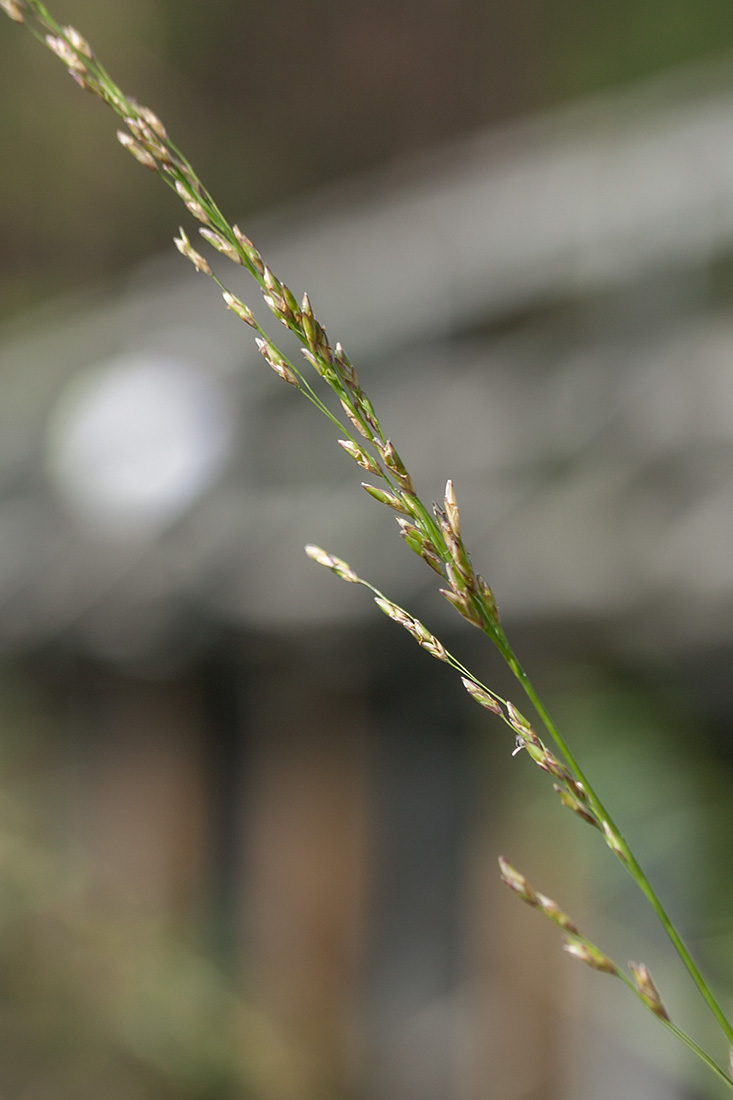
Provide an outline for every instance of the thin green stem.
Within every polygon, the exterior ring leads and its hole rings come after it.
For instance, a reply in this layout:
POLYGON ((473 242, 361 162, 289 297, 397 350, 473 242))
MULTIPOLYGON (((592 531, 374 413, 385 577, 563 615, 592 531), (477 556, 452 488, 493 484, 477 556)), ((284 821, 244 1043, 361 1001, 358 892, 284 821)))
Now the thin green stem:
POLYGON ((666 911, 635 856, 609 813, 599 798, 556 726, 526 673, 514 656, 509 664, 541 719, 545 727, 577 778, 583 785, 594 811, 607 826, 614 839, 613 847, 629 873, 651 905, 666 933, 728 1041, 733 1047, 733 1027, 721 1007, 692 957, 690 952, 666 911))
MULTIPOLYGON (((649 900, 678 952, 687 966, 724 1031, 728 1036, 728 1022, 713 997, 675 929, 655 895, 642 870, 618 832, 613 826, 623 845, 626 863, 632 875, 649 900)), ((733 1080, 695 1040, 669 1019, 667 1015, 652 1008, 639 988, 620 967, 608 960, 616 974, 647 1009, 672 1033, 706 1064, 729 1088, 733 1088, 733 1080)), ((513 666, 525 690, 570 767, 574 768, 584 785, 596 812, 610 822, 600 801, 590 787, 529 680, 514 657, 513 666)), ((373 593, 378 602, 386 603, 403 617, 403 625, 415 623, 410 613, 390 600, 372 583, 352 573, 349 578, 373 593)), ((495 699, 507 707, 507 702, 480 682, 456 657, 443 647, 439 658, 488 692, 495 699)), ((572 935, 593 951, 597 951, 588 939, 576 930, 572 935)), ((502 720, 512 728, 511 720, 503 713, 502 720)))
MULTIPOLYGON (((698 1058, 702 1060, 709 1069, 724 1082, 729 1089, 733 1089, 733 1078, 716 1063, 695 1040, 669 1019, 657 1013, 653 1013, 660 1023, 695 1054, 698 1058)), ((648 1007, 640 991, 624 971, 618 968, 617 975, 644 1006, 648 1007)))

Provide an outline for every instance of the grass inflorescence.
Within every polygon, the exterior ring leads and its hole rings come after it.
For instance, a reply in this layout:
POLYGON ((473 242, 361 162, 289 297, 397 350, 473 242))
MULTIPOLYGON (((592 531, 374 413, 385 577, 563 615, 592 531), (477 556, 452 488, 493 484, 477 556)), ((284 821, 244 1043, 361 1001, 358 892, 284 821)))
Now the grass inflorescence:
MULTIPOLYGON (((425 625, 362 578, 343 560, 313 545, 306 548, 307 555, 342 579, 368 588, 384 614, 402 626, 428 654, 456 669, 473 700, 507 725, 513 736, 513 753, 523 750, 551 779, 562 804, 600 833, 649 902, 731 1047, 733 1028, 662 905, 633 853, 551 718, 510 645, 490 586, 475 570, 462 535, 460 515, 454 485, 448 480, 442 503, 429 507, 421 500, 412 477, 361 384, 355 367, 340 342, 332 343, 306 292, 298 296, 272 272, 251 240, 225 217, 187 159, 172 141, 157 114, 120 90, 100 63, 90 45, 74 27, 59 25, 39 0, 0 0, 0 7, 16 23, 24 26, 59 58, 79 86, 104 101, 123 122, 116 135, 121 145, 141 164, 168 185, 197 224, 198 236, 219 256, 250 272, 270 313, 298 340, 303 362, 289 358, 256 319, 250 306, 232 291, 182 227, 173 243, 197 271, 216 282, 227 308, 250 329, 266 363, 279 378, 302 393, 339 431, 339 445, 373 480, 362 484, 365 492, 394 513, 403 542, 440 578, 440 593, 468 623, 482 631, 497 648, 533 706, 554 753, 513 703, 500 697, 460 663, 425 625), (345 419, 335 416, 320 394, 324 383, 336 396, 345 419)), ((646 965, 631 962, 627 973, 584 936, 555 902, 533 889, 524 876, 500 856, 501 878, 520 898, 560 926, 566 952, 590 967, 621 979, 653 1016, 685 1043, 733 1090, 733 1077, 673 1022, 646 965)))

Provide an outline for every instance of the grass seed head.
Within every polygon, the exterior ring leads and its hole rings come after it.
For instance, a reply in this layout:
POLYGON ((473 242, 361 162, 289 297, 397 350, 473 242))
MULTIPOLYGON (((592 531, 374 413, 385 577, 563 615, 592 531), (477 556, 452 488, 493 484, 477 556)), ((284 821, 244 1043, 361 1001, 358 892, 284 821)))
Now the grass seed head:
POLYGON ((357 373, 344 349, 340 342, 337 342, 334 349, 334 358, 344 382, 353 390, 358 389, 358 378, 357 373))
POLYGON ((470 578, 466 578, 462 572, 458 570, 453 560, 446 563, 446 571, 449 583, 456 595, 465 596, 471 591, 470 584, 470 578))
POLYGON ((301 322, 304 336, 310 349, 314 352, 317 348, 317 338, 316 323, 315 319, 310 312, 302 311, 301 322))
POLYGON ((189 188, 181 181, 177 180, 175 184, 175 188, 190 213, 198 220, 205 223, 209 222, 209 215, 203 206, 191 193, 189 188))
POLYGON ((391 601, 381 596, 376 596, 374 601, 378 607, 382 610, 385 615, 404 626, 412 623, 411 617, 407 615, 404 611, 391 601))
POLYGON ((247 259, 254 269, 262 276, 265 270, 265 265, 261 255, 252 242, 240 229, 237 225, 233 225, 232 230, 247 259))
POLYGON ((374 409, 367 395, 360 390, 358 390, 355 395, 357 401, 361 412, 366 422, 373 430, 378 437, 381 429, 374 409))
POLYGON ((534 732, 530 723, 520 712, 513 703, 507 701, 507 712, 511 726, 519 733, 523 736, 534 735, 534 732))
POLYGON ((163 124, 156 114, 148 107, 142 106, 138 108, 138 112, 147 125, 152 129, 161 141, 168 142, 168 136, 165 128, 163 124))
POLYGON ((276 292, 279 296, 282 292, 282 285, 273 274, 269 267, 265 266, 263 273, 264 281, 265 285, 270 292, 276 292))
POLYGON ((284 323, 287 324, 288 320, 285 300, 275 294, 264 294, 263 297, 264 302, 275 316, 284 323))
MULTIPOLYGON (((386 466, 394 476, 403 490, 411 495, 415 496, 415 487, 409 474, 391 441, 387 439, 384 443, 380 442, 379 447, 386 466)), ((370 405, 366 407, 366 397, 362 395, 361 405, 366 408, 367 415, 374 417, 373 410, 370 405)))
POLYGON ((462 682, 469 695, 480 705, 498 716, 502 716, 503 712, 501 707, 497 700, 490 695, 488 691, 467 677, 461 677, 462 682))
POLYGON ((83 54, 88 59, 93 59, 93 52, 89 44, 79 32, 72 26, 69 25, 63 28, 63 34, 66 39, 76 51, 83 54))
POLYGON ((117 130, 117 138, 121 145, 129 151, 139 163, 156 172, 158 166, 157 162, 150 152, 146 149, 130 134, 124 131, 117 130))
POLYGON ((494 623, 498 626, 501 622, 499 610, 494 597, 493 592, 482 576, 477 574, 475 578, 479 593, 488 612, 494 623))
POLYGON ((330 384, 332 384, 333 377, 333 373, 329 365, 323 362, 321 358, 313 353, 307 348, 301 347, 300 351, 304 358, 309 362, 316 372, 330 384))
POLYGON ((663 1020, 669 1020, 669 1016, 664 1006, 657 988, 646 965, 629 962, 629 968, 640 996, 653 1013, 663 1020))
MULTIPOLYGON (((362 422, 347 402, 341 397, 340 402, 348 418, 357 431, 367 440, 372 441, 373 435, 369 428, 362 422)), ((306 348, 302 351, 305 355, 306 348)))
POLYGON ((420 553, 421 557, 440 578, 444 581, 443 565, 442 561, 431 547, 426 546, 420 553))
POLYGON ((412 523, 402 516, 399 515, 395 517, 400 529, 400 535, 411 549, 419 555, 422 555, 425 545, 425 535, 412 523))
POLYGON ((294 387, 299 388, 299 382, 296 375, 285 361, 275 346, 265 339, 261 337, 257 337, 255 341, 258 348, 268 364, 279 377, 294 387))
POLYGON ((572 777, 567 768, 559 762, 555 756, 546 748, 542 746, 538 743, 537 745, 526 745, 528 752, 531 757, 540 768, 562 782, 569 783, 573 782, 572 777))
POLYGON ((218 251, 226 257, 239 265, 243 265, 243 260, 236 248, 228 241, 218 233, 206 227, 200 227, 199 232, 202 237, 218 251))
POLYGON ((378 464, 368 453, 364 448, 350 440, 339 439, 338 443, 346 453, 350 455, 357 463, 361 467, 371 473, 382 476, 382 471, 378 464))
POLYGON ((197 270, 209 275, 213 274, 211 268, 206 259, 192 247, 188 238, 183 228, 179 227, 180 236, 174 239, 175 244, 180 253, 188 259, 197 270))
POLYGON ((570 934, 563 947, 566 952, 592 968, 596 970, 618 976, 618 970, 614 963, 594 946, 570 934))
POLYGON ((293 316, 299 318, 300 316, 300 310, 296 299, 289 287, 285 284, 281 284, 281 290, 282 296, 286 303, 289 311, 293 316))
POLYGON ((86 65, 66 40, 65 38, 49 34, 45 36, 46 44, 59 58, 67 67, 70 72, 84 76, 88 73, 88 69, 86 65))
POLYGON ((257 329, 257 324, 251 310, 242 302, 228 291, 222 291, 222 296, 228 308, 240 319, 251 327, 257 329))
POLYGON ((347 563, 334 555, 328 553, 320 547, 309 543, 305 548, 305 552, 310 559, 327 568, 342 579, 350 583, 359 583, 359 577, 347 563))
POLYGON ((25 21, 24 15, 25 5, 21 0, 0 0, 0 8, 14 21, 19 24, 23 24, 25 21))
MULTIPOLYGON (((469 594, 458 591, 454 589, 446 589, 440 588, 439 592, 445 599, 455 607, 465 620, 478 628, 482 628, 482 621, 480 616, 473 605, 469 594)), ((445 567, 446 571, 450 570, 450 562, 445 567)))
POLYGON ((367 483, 362 483, 362 486, 368 494, 381 503, 405 515, 411 514, 406 508, 404 502, 395 494, 389 491, 380 489, 367 483))
POLYGON ((447 661, 448 657, 447 652, 441 642, 417 619, 413 619, 411 632, 420 645, 433 656, 442 661, 447 661))
POLYGON ((573 812, 587 823, 596 828, 600 827, 598 821, 591 811, 587 809, 578 799, 576 796, 560 784, 553 784, 554 788, 558 795, 562 804, 573 812))
POLYGON ((579 935, 579 930, 571 919, 559 907, 555 901, 538 892, 537 897, 538 905, 542 912, 551 920, 570 934, 579 935))
POLYGON ((410 615, 391 601, 381 596, 375 596, 375 603, 387 616, 397 622, 407 630, 423 649, 438 660, 447 661, 449 656, 442 644, 421 622, 410 615))
POLYGON ((525 876, 512 867, 503 856, 499 856, 498 859, 501 875, 501 880, 523 900, 528 904, 534 907, 538 906, 538 897, 534 890, 529 883, 525 876))
POLYGON ((460 519, 453 482, 449 479, 446 483, 444 502, 446 516, 455 538, 459 541, 461 536, 460 519))

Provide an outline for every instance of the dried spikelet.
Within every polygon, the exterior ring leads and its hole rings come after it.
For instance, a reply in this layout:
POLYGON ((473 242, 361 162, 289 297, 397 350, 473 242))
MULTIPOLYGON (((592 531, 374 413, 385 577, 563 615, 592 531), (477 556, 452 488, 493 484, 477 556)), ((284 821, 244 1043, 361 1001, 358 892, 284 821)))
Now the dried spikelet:
POLYGON ((281 321, 285 321, 287 317, 287 313, 286 304, 283 298, 273 293, 274 294, 263 294, 263 300, 268 307, 281 321))
POLYGON ((471 578, 464 575, 456 566, 455 561, 450 561, 446 563, 446 574, 451 587, 456 594, 464 596, 471 591, 471 578))
POLYGON ((558 784, 554 784, 554 788, 558 794, 561 802, 564 806, 572 811, 587 823, 599 829, 599 823, 593 813, 582 804, 577 797, 566 788, 558 784))
POLYGON ((181 254, 185 256, 193 264, 197 271, 201 271, 208 275, 212 274, 211 268, 206 259, 192 247, 188 238, 182 227, 179 227, 180 236, 174 239, 174 243, 181 254))
POLYGON ((359 579, 357 575, 346 562, 334 555, 328 553, 320 547, 309 543, 305 548, 306 555, 312 560, 324 566, 329 569, 342 579, 351 583, 358 583, 359 579))
POLYGON ((209 216, 202 204, 192 195, 190 189, 178 179, 175 184, 175 188, 189 212, 201 222, 209 222, 209 216))
POLYGON ((566 767, 560 763, 554 755, 546 748, 538 744, 534 745, 529 744, 525 746, 529 755, 540 768, 551 775, 555 778, 565 782, 572 782, 572 777, 566 767))
POLYGON ((425 534, 416 526, 402 515, 395 516, 395 518, 400 528, 400 535, 409 547, 418 555, 422 556, 425 551, 428 544, 425 534))
POLYGON ((299 387, 299 382, 296 375, 285 361, 275 346, 265 339, 257 336, 255 343, 268 364, 278 376, 289 384, 297 388, 299 387))
POLYGON ((502 716, 503 712, 501 707, 497 700, 491 696, 487 690, 472 680, 466 677, 461 677, 462 682, 466 690, 477 703, 498 716, 502 716))
POLYGON ((345 383, 352 389, 358 389, 358 380, 357 373, 340 342, 337 342, 334 350, 334 360, 338 366, 341 375, 345 383))
POLYGON ((445 512, 450 527, 456 539, 460 540, 461 534, 460 519, 453 482, 449 479, 446 484, 444 500, 445 512))
POLYGON ((291 290, 283 283, 281 286, 281 293, 289 312, 295 319, 300 320, 300 310, 296 299, 291 290))
MULTIPOLYGON (((402 489, 411 495, 415 496, 415 488, 411 478, 395 448, 391 441, 387 440, 386 442, 378 444, 386 466, 398 481, 402 489)), ((360 395, 362 399, 361 403, 364 408, 364 396, 360 395)), ((366 414, 369 415, 369 409, 366 414)))
POLYGON ((14 21, 19 24, 23 24, 25 21, 23 12, 26 10, 25 5, 18 0, 0 0, 0 8, 14 21))
POLYGON ((418 620, 414 618, 393 602, 381 596, 376 596, 375 602, 385 614, 405 628, 425 651, 440 661, 448 661, 448 654, 440 641, 418 620))
POLYGON ((206 227, 200 227, 199 234, 218 251, 237 264, 241 266, 244 262, 240 254, 233 245, 218 233, 206 227))
POLYGON ((156 114, 148 107, 142 106, 138 108, 138 112, 147 125, 151 128, 161 141, 167 142, 168 138, 166 130, 163 124, 156 114))
POLYGON ((656 986, 646 965, 629 962, 629 968, 640 996, 653 1013, 663 1020, 669 1020, 669 1016, 664 1006, 656 986))
MULTIPOLYGON (((482 621, 480 616, 473 605, 469 594, 442 588, 438 591, 446 600, 454 606, 463 617, 468 622, 480 629, 482 628, 482 621)), ((445 567, 448 571, 450 568, 450 562, 445 567)))
POLYGON ((45 38, 46 43, 51 50, 57 55, 72 73, 77 73, 83 76, 88 73, 88 69, 86 65, 66 40, 65 38, 48 34, 45 38))
POLYGON ((507 712, 511 726, 519 733, 523 736, 535 735, 531 725, 527 719, 522 715, 513 703, 507 701, 507 712))
POLYGON ((482 576, 477 574, 475 578, 479 593, 490 617, 498 627, 501 621, 499 610, 494 597, 493 592, 482 576))
POLYGON ((410 631, 418 642, 418 644, 434 657, 442 661, 447 661, 448 657, 447 652, 441 642, 417 619, 413 619, 410 631))
MULTIPOLYGON (((354 411, 344 399, 340 398, 340 402, 348 418, 356 430, 365 438, 370 441, 373 439, 372 433, 366 425, 362 422, 354 411)), ((303 354, 306 355, 306 349, 303 349, 303 354)))
POLYGON ((118 130, 116 136, 121 145, 129 151, 134 156, 137 161, 153 171, 157 170, 158 166, 157 162, 150 152, 146 149, 133 137, 128 133, 124 131, 118 130))
POLYGON ((528 904, 534 907, 538 906, 538 898, 536 893, 529 883, 525 876, 516 870, 503 856, 499 856, 498 859, 501 875, 501 880, 523 900, 528 904))
POLYGON ((564 911, 560 909, 556 902, 537 891, 536 898, 537 896, 538 906, 547 917, 569 934, 579 935, 579 931, 574 923, 564 911))
POLYGON ((442 560, 435 553, 431 548, 427 547, 422 550, 420 555, 422 558, 433 570, 441 579, 444 579, 443 566, 442 560))
POLYGON ((251 327, 257 329, 257 325, 254 316, 248 306, 228 291, 222 291, 222 296, 227 306, 236 316, 251 327))
POLYGON ((63 35, 75 50, 81 53, 88 59, 93 59, 93 52, 89 44, 86 40, 74 27, 69 25, 63 28, 63 35))
POLYGON ((350 440, 339 439, 338 443, 346 453, 350 455, 362 468, 377 475, 382 475, 382 471, 378 464, 368 453, 364 448, 350 440))
POLYGON ((364 490, 377 501, 405 515, 411 514, 405 505, 404 501, 395 494, 389 491, 380 489, 367 483, 361 483, 364 490))
POLYGON ((618 969, 613 962, 595 947, 587 942, 570 935, 563 946, 565 951, 587 965, 596 970, 618 976, 618 969))
POLYGON ((265 272, 265 265, 261 255, 252 242, 240 229, 237 225, 233 225, 232 230, 247 259, 254 269, 261 275, 265 272))
POLYGON ((282 293, 282 287, 279 281, 273 274, 269 267, 265 266, 263 273, 264 281, 265 285, 270 292, 273 292, 279 295, 282 293))

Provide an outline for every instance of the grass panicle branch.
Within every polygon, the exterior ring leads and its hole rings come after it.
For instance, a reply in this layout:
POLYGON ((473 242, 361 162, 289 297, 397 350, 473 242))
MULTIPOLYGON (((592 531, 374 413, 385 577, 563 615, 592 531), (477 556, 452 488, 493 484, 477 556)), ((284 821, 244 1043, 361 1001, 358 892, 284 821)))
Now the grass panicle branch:
MULTIPOLYGON (((223 282, 206 257, 194 247, 183 227, 173 243, 194 268, 217 283, 227 308, 255 334, 256 344, 266 362, 278 377, 301 392, 339 431, 339 445, 360 468, 367 471, 379 484, 363 483, 365 492, 395 513, 402 541, 441 578, 440 593, 468 623, 481 630, 496 647, 528 697, 558 755, 553 754, 529 722, 510 701, 504 700, 467 670, 422 623, 359 576, 342 560, 314 546, 305 548, 310 557, 342 579, 369 588, 381 610, 404 628, 427 653, 456 669, 473 700, 508 725, 515 740, 514 754, 523 749, 551 777, 562 804, 599 831, 649 902, 727 1040, 733 1046, 733 1028, 667 914, 633 853, 560 733, 507 640, 492 589, 474 569, 464 541, 455 488, 448 480, 442 503, 429 509, 419 497, 413 479, 360 384, 355 368, 340 342, 332 344, 306 293, 299 298, 272 272, 250 239, 234 224, 229 223, 156 114, 126 94, 114 83, 83 36, 75 28, 58 24, 40 0, 0 0, 0 7, 16 24, 23 25, 61 60, 77 84, 106 103, 124 123, 117 134, 120 144, 141 164, 161 177, 195 220, 200 238, 222 257, 247 270, 255 281, 270 313, 300 342, 303 359, 336 397, 346 422, 334 413, 298 363, 289 359, 257 321, 251 308, 223 282)), ((556 904, 530 887, 526 879, 501 859, 502 878, 517 894, 564 929, 566 950, 593 968, 620 977, 640 1001, 733 1089, 733 1078, 671 1021, 645 965, 632 963, 627 975, 584 937, 556 904)))

